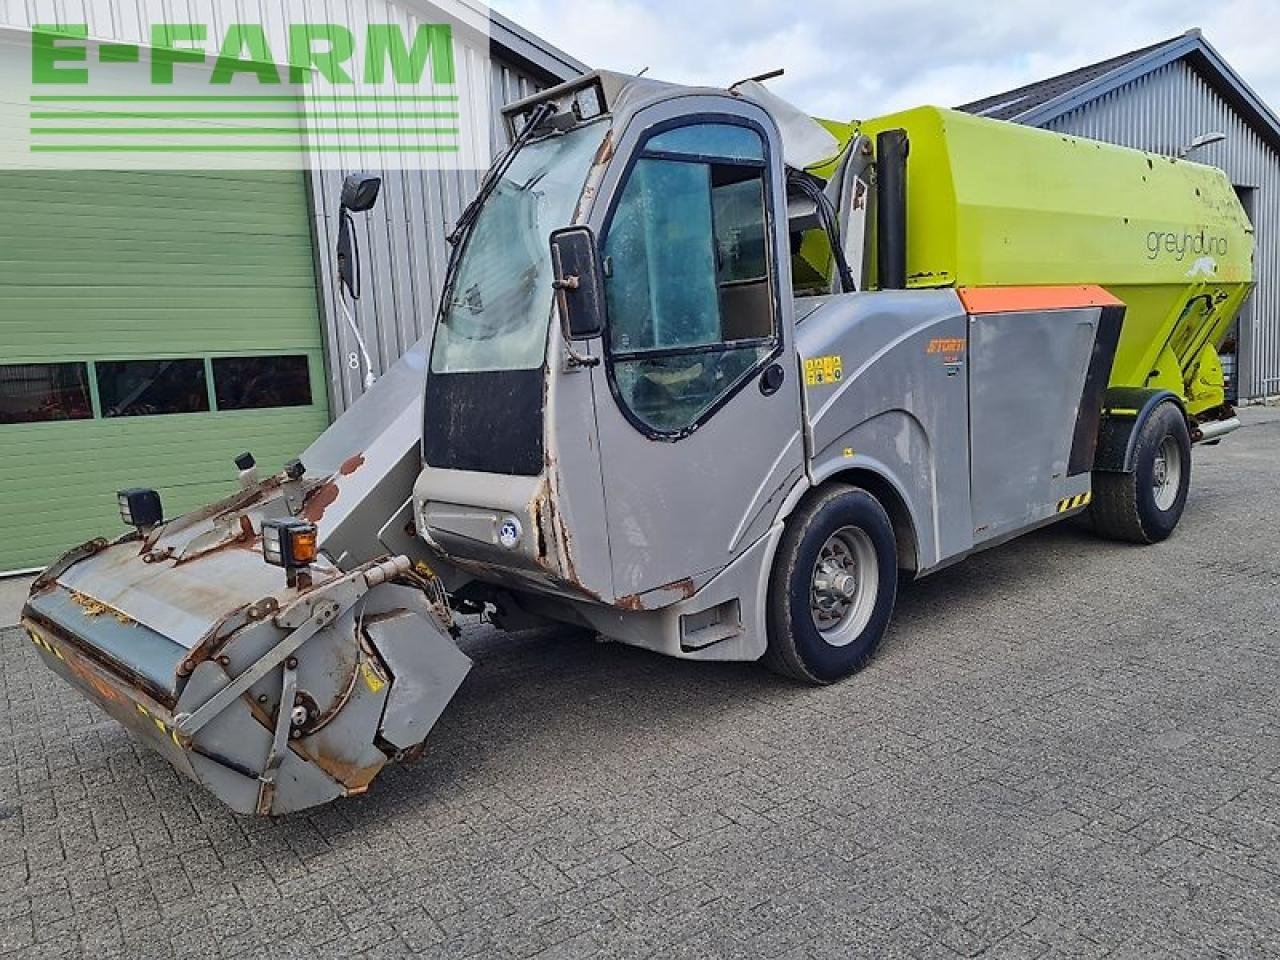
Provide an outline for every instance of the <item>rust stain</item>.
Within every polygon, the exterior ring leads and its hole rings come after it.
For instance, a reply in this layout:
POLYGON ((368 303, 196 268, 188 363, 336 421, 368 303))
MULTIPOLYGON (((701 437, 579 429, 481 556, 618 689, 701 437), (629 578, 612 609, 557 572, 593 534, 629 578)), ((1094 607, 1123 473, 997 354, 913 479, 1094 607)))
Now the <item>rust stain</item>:
POLYGON ((346 762, 323 756, 316 755, 311 758, 319 767, 344 786, 349 791, 356 794, 363 793, 385 765, 385 759, 364 768, 355 763, 346 762))
POLYGON ((337 500, 340 490, 334 482, 328 482, 308 493, 299 514, 309 522, 318 523, 322 519, 327 508, 337 500))
POLYGON ((573 545, 569 532, 558 513, 553 515, 553 523, 563 545, 562 555, 563 555, 564 572, 568 580, 580 588, 586 590, 585 586, 579 578, 573 558, 573 545))
POLYGON ((115 687, 105 682, 92 672, 86 669, 84 665, 76 660, 68 661, 69 669, 96 695, 98 700, 103 703, 115 703, 123 705, 127 704, 126 700, 115 687))
POLYGON ((605 135, 600 145, 592 162, 592 166, 598 166, 607 163, 612 157, 615 151, 614 133, 611 129, 605 135))
POLYGON ((533 504, 533 524, 536 536, 536 558, 540 565, 545 565, 547 560, 547 546, 545 532, 543 527, 542 502, 541 497, 535 497, 533 504))
POLYGON ((339 467, 339 474, 342 476, 349 476, 362 467, 366 462, 363 454, 356 454, 349 458, 339 467))
MULTIPOLYGON (((96 699, 109 712, 112 705, 128 708, 134 704, 145 704, 155 712, 163 703, 167 711, 173 705, 148 683, 135 675, 114 665, 110 667, 98 663, 95 657, 101 655, 99 651, 82 648, 75 637, 42 618, 24 616, 22 624, 43 637, 54 637, 58 642, 59 662, 65 666, 73 682, 92 700, 96 699), (127 696, 118 685, 127 685, 131 691, 127 696)), ((125 709, 126 716, 135 720, 133 709, 125 709)))
MULTIPOLYGON (((366 767, 362 767, 355 763, 343 761, 330 757, 315 749, 316 742, 306 743, 290 739, 289 749, 297 756, 316 765, 345 787, 350 794, 364 793, 372 781, 385 766, 386 758, 366 767)), ((251 715, 269 731, 274 729, 276 718, 259 704, 246 695, 245 700, 248 704, 251 715)), ((306 736, 310 737, 319 731, 313 731, 306 736)))
MULTIPOLYGON (((678 593, 681 599, 690 599, 696 592, 696 585, 691 577, 687 577, 641 593, 624 596, 616 601, 615 606, 628 611, 639 611, 651 609, 645 602, 644 598, 655 594, 678 593)), ((659 606, 666 606, 665 602, 659 606)))
POLYGON ((688 599, 692 597, 696 591, 692 578, 684 578, 668 585, 661 589, 668 590, 672 590, 680 593, 683 599, 688 599))

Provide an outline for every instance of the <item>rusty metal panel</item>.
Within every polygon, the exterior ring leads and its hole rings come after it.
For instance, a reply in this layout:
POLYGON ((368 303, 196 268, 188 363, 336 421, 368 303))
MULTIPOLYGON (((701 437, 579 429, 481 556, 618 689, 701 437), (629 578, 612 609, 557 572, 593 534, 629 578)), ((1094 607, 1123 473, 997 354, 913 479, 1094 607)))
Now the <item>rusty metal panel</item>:
POLYGON ((1212 132, 1226 133, 1226 140, 1197 150, 1191 159, 1223 168, 1237 188, 1245 188, 1256 230, 1255 274, 1258 285, 1240 320, 1241 338, 1239 362, 1241 399, 1280 393, 1280 157, 1228 102, 1218 95, 1192 67, 1179 59, 1047 123, 1048 129, 1172 155, 1198 136, 1212 132))

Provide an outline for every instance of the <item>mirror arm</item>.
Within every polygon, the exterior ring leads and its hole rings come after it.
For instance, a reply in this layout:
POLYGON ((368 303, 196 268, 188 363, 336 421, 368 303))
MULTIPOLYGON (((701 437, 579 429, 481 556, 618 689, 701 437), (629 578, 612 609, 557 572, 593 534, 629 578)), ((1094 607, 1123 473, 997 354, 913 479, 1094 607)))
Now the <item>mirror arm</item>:
POLYGON ((561 313, 560 328, 566 351, 568 361, 571 366, 589 368, 598 366, 601 358, 579 353, 574 347, 567 328, 567 320, 562 308, 561 313))

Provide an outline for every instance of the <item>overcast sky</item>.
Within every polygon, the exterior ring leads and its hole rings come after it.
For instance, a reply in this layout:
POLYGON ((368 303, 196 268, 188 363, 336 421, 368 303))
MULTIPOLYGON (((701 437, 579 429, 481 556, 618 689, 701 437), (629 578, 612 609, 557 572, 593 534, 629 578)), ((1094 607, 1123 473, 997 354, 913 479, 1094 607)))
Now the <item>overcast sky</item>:
POLYGON ((897 108, 926 103, 953 106, 1162 40, 1196 27, 1273 108, 1280 108, 1280 0, 1146 0, 1137 4, 1120 0, 1027 0, 1016 4, 994 0, 855 0, 849 3, 772 3, 761 0, 489 0, 494 8, 591 66, 636 72, 647 66, 655 79, 722 86, 781 66, 787 74, 769 86, 815 115, 841 119, 871 116, 897 108))

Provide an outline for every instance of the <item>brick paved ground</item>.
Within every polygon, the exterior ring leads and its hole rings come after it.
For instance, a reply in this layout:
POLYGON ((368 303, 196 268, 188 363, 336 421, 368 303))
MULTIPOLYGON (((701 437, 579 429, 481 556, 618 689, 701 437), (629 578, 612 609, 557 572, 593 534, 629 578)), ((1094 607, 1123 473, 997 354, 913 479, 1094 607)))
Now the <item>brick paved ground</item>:
POLYGON ((390 770, 366 797, 275 823, 229 816, 40 667, 30 646, 12 631, 0 639, 0 955, 28 957, 438 956, 641 957, 1280 957, 1280 481, 1280 411, 1252 412, 1245 432, 1198 455, 1191 507, 1175 540, 1154 550, 1104 544, 1075 529, 1054 529, 973 559, 905 591, 894 629, 874 666, 853 681, 823 691, 792 686, 752 666, 693 665, 552 634, 517 641, 477 628, 465 640, 478 665, 416 766, 390 770))

